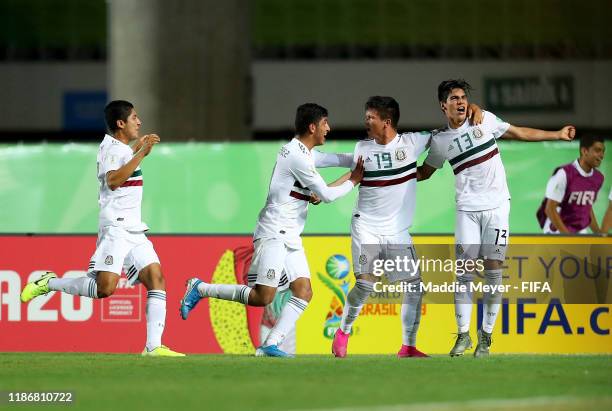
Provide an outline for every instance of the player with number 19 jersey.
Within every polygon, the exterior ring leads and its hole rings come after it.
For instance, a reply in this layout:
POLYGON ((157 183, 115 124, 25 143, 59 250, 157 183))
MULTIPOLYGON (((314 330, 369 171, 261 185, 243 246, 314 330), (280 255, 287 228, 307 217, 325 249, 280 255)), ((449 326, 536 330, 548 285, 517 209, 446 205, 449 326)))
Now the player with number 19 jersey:
POLYGON ((357 201, 353 215, 353 223, 358 223, 365 226, 370 230, 381 234, 392 235, 408 229, 412 224, 416 200, 416 180, 417 158, 428 148, 431 132, 408 132, 397 135, 388 145, 380 145, 373 139, 368 139, 357 142, 354 152, 354 163, 361 156, 364 160, 364 177, 360 185, 357 201))

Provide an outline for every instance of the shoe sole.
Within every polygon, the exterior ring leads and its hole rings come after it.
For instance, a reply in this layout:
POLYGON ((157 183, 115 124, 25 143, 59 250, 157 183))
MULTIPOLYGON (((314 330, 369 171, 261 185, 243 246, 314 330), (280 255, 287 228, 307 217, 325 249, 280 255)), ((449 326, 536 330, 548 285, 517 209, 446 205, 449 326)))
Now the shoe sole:
POLYGON ((473 345, 469 345, 463 352, 457 353, 449 353, 450 356, 453 357, 463 356, 465 353, 467 351, 471 349, 472 349, 473 345))

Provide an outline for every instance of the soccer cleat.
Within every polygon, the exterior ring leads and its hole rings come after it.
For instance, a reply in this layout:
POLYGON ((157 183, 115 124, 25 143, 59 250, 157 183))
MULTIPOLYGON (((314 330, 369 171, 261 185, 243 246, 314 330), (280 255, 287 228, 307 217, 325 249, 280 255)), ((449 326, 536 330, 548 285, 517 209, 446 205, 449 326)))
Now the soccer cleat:
POLYGON ((50 279, 57 278, 56 274, 52 272, 45 272, 38 280, 28 283, 23 289, 21 293, 20 298, 23 303, 27 302, 38 296, 46 294, 50 292, 48 284, 50 279))
POLYGON ((167 346, 162 345, 150 351, 145 347, 141 354, 142 356, 159 357, 183 357, 187 355, 177 352, 170 350, 167 346))
POLYGON ((332 352, 336 358, 344 358, 347 354, 347 350, 348 340, 350 336, 350 333, 344 333, 339 327, 335 334, 332 345, 332 352))
POLYGON ((426 354, 420 351, 414 346, 401 345, 403 346, 401 348, 397 355, 399 359, 400 358, 409 358, 407 357, 416 358, 428 358, 430 357, 426 354))
POLYGON ((186 290, 180 306, 180 314, 183 320, 186 320, 190 311, 193 310, 198 303, 202 298, 199 294, 197 286, 203 281, 197 278, 191 278, 186 283, 186 290))
POLYGON ((458 333, 456 341, 453 347, 450 352, 451 357, 459 356, 463 355, 465 351, 472 348, 472 342, 468 331, 464 333, 458 333))
POLYGON ((478 331, 478 343, 476 348, 474 352, 474 357, 481 357, 489 355, 489 351, 492 341, 492 334, 484 332, 482 329, 478 331))
POLYGON ((277 345, 271 345, 267 346, 261 346, 257 348, 255 355, 257 357, 268 357, 289 358, 293 358, 294 356, 283 351, 279 349, 277 345))

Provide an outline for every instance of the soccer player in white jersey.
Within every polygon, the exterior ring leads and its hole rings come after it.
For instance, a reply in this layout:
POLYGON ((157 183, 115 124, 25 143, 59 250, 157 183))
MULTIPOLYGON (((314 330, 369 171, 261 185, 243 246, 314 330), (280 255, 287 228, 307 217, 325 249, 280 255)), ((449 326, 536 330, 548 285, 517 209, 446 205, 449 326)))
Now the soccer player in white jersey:
POLYGON ((361 180, 363 173, 363 161, 358 159, 349 179, 336 187, 328 186, 314 167, 337 166, 351 167, 352 156, 319 153, 313 147, 323 145, 329 129, 327 110, 317 104, 307 103, 298 107, 295 120, 296 136, 279 150, 272 176, 266 203, 259 216, 253 238, 255 251, 248 273, 249 285, 208 284, 196 278, 190 279, 180 308, 182 318, 187 319, 189 313, 202 298, 216 298, 233 301, 252 306, 264 306, 271 303, 277 290, 291 289, 292 296, 281 311, 278 320, 256 352, 256 356, 290 357, 278 347, 304 311, 312 297, 309 269, 300 237, 306 221, 308 204, 313 193, 322 201, 328 203, 349 193, 361 180))
MULTIPOLYGON (((466 260, 484 258, 484 274, 487 284, 502 284, 502 267, 509 238, 509 222, 510 198, 504 169, 496 141, 500 138, 527 141, 560 140, 572 140, 575 135, 575 127, 566 126, 557 131, 550 131, 514 126, 502 121, 493 114, 485 111, 483 122, 477 126, 470 125, 466 120, 468 101, 467 94, 472 87, 463 80, 449 80, 441 83, 438 88, 438 97, 441 109, 448 121, 447 127, 432 131, 432 140, 429 153, 423 165, 418 168, 418 181, 427 179, 448 160, 455 175, 456 203, 456 227, 455 232, 456 258, 466 260)), ((455 296, 455 307, 458 335, 454 346, 450 352, 450 356, 459 356, 472 347, 469 331, 472 306, 471 292, 457 292, 455 296)), ((488 355, 491 342, 491 336, 500 306, 500 294, 484 295, 484 311, 482 327, 478 334, 478 344, 474 353, 475 357, 488 355)), ((469 288, 474 272, 457 277, 458 282, 469 288)))
POLYGON ((100 145, 97 157, 97 175, 99 182, 99 230, 96 249, 90 261, 88 275, 78 278, 58 278, 53 272, 48 272, 39 279, 26 285, 21 294, 21 302, 26 302, 37 296, 53 291, 94 298, 110 297, 115 291, 123 268, 130 284, 142 283, 147 288, 146 322, 147 337, 142 356, 166 356, 170 357, 185 356, 162 345, 161 340, 165 325, 166 307, 165 281, 158 258, 151 242, 146 238, 145 233, 149 228, 141 219, 141 206, 143 190, 143 179, 140 164, 160 140, 157 135, 152 134, 139 138, 140 120, 131 102, 111 101, 105 108, 105 119, 108 131, 100 145), (136 142, 133 149, 127 144, 136 142))
MULTIPOLYGON (((354 152, 355 158, 363 157, 365 170, 353 215, 351 227, 353 265, 357 283, 348 293, 340 326, 335 335, 332 345, 332 353, 337 357, 345 357, 352 326, 380 278, 373 274, 373 258, 393 260, 397 257, 416 259, 409 230, 411 226, 415 207, 417 158, 429 146, 430 132, 411 132, 399 134, 397 128, 400 115, 399 105, 392 97, 372 96, 365 104, 365 122, 368 138, 357 143, 354 152)), ((422 296, 419 285, 421 281, 420 272, 388 272, 387 278, 390 282, 401 281, 417 285, 416 291, 404 293, 401 310, 403 341, 397 357, 424 357, 428 356, 416 349, 416 336, 420 321, 422 296)))

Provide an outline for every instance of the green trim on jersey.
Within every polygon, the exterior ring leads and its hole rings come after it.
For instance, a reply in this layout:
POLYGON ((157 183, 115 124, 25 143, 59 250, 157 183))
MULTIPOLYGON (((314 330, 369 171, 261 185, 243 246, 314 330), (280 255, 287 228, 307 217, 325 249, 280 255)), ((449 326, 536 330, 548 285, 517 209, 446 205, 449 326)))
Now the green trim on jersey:
POLYGON ((418 163, 414 162, 410 164, 396 169, 381 170, 373 171, 364 171, 364 178, 369 177, 375 177, 395 175, 400 174, 409 170, 416 167, 418 163))
POLYGON ((142 171, 141 170, 137 170, 132 173, 132 174, 129 178, 141 176, 142 175, 142 171))
POLYGON ((495 138, 491 138, 490 140, 483 144, 475 147, 461 154, 454 158, 449 160, 450 165, 453 166, 459 162, 463 160, 489 148, 495 145, 495 138))

